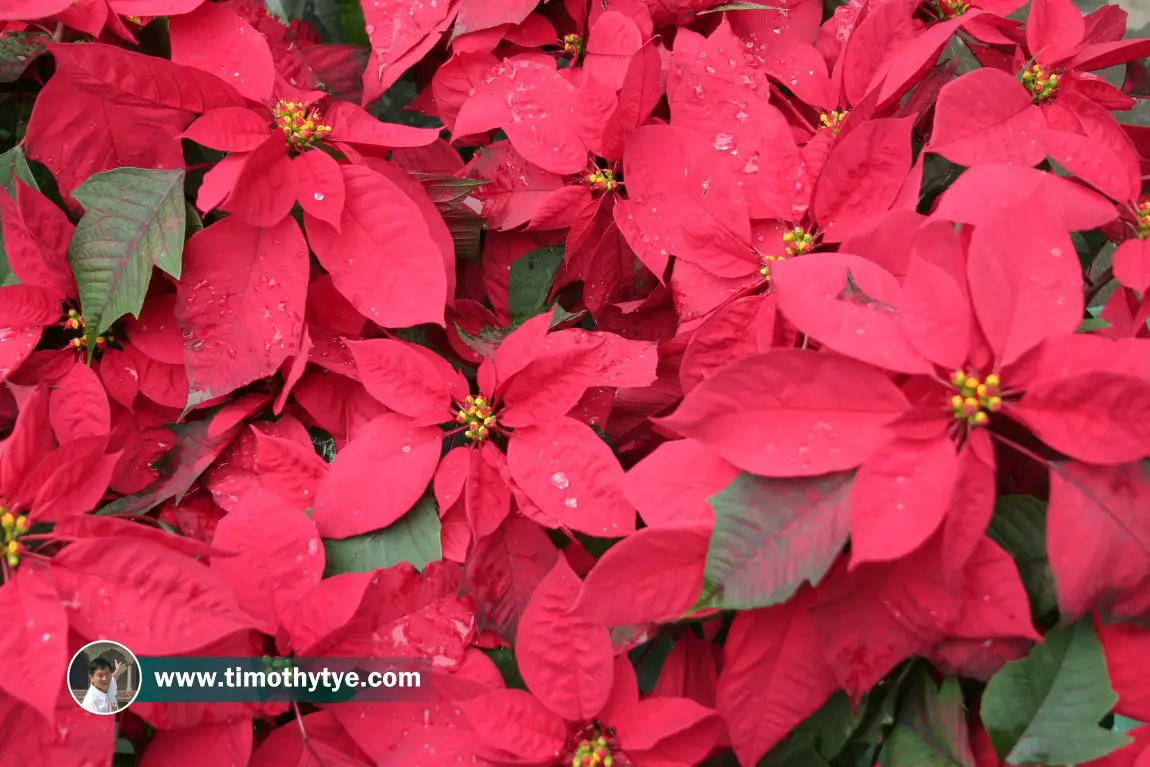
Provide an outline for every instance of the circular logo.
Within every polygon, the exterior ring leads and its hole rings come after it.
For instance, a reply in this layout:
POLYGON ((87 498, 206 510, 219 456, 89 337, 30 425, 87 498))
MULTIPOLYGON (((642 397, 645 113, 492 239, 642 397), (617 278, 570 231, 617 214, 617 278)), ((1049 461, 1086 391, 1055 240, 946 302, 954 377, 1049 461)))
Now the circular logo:
POLYGON ((138 695, 142 679, 139 661, 129 649, 120 643, 108 640, 99 640, 88 643, 74 655, 69 665, 66 682, 74 699, 87 712, 98 715, 113 715, 128 708, 138 695))

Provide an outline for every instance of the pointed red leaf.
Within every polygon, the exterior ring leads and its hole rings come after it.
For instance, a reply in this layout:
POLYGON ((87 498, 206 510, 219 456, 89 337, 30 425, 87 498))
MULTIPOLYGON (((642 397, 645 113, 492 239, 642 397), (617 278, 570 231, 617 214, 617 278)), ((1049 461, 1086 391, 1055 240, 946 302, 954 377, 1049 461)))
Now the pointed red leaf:
POLYGON ((883 446, 876 455, 864 463, 857 474, 852 494, 851 563, 852 568, 864 562, 878 562, 900 559, 920 547, 941 525, 954 493, 959 464, 955 448, 948 435, 943 434, 930 440, 918 441, 895 439, 883 446))
POLYGON ((399 148, 422 147, 434 143, 438 138, 440 130, 436 128, 419 128, 407 125, 382 122, 360 107, 345 101, 335 101, 324 115, 325 120, 331 127, 331 139, 342 143, 357 144, 387 148, 399 148))
POLYGON ((962 614, 951 633, 954 637, 976 639, 991 637, 1000 638, 1020 638, 1040 641, 1040 637, 1033 627, 1029 599, 1013 558, 989 538, 983 537, 965 566, 963 587, 964 595, 962 614))
POLYGON ((1085 32, 1085 23, 1082 12, 1071 0, 1032 0, 1026 26, 1026 43, 1030 53, 1040 63, 1053 64, 1072 54, 1082 43, 1085 32))
POLYGON ((944 268, 925 257, 917 250, 911 257, 903 285, 899 316, 902 331, 910 345, 931 362, 950 370, 961 369, 967 360, 971 335, 971 310, 965 293, 953 275, 944 268))
MULTIPOLYGON (((1034 215, 1026 214, 1020 222, 1053 228, 1056 221, 1061 221, 1065 228, 1074 231, 1090 230, 1114 220, 1118 214, 1116 207, 1103 196, 1067 178, 1035 169, 1009 165, 980 165, 963 172, 940 197, 934 212, 935 217, 978 226, 1001 218, 1003 209, 1023 202, 1040 193, 1044 195, 1053 220, 1039 222, 1034 215), (997 201, 993 206, 985 204, 989 198, 997 201)), ((1009 243, 1019 239, 1012 234, 1009 243)))
POLYGON ((227 152, 245 152, 255 150, 268 139, 272 132, 270 114, 243 107, 236 106, 213 109, 191 123, 180 136, 206 147, 227 152))
POLYGON ((280 616, 310 588, 321 580, 325 564, 324 550, 314 523, 305 513, 270 498, 252 500, 237 506, 218 523, 212 546, 235 552, 236 556, 213 558, 210 568, 232 584, 238 603, 263 626, 278 626, 280 616))
POLYGON ((498 530, 478 542, 467 561, 461 594, 470 594, 476 601, 476 611, 479 630, 489 629, 498 633, 508 642, 514 642, 521 617, 536 587, 555 566, 558 551, 540 526, 520 516, 513 516, 508 518, 498 530))
POLYGON ((929 374, 933 372, 933 366, 915 350, 904 333, 899 310, 902 299, 902 289, 895 277, 874 263, 861 257, 835 253, 815 253, 774 264, 771 270, 772 286, 781 312, 802 331, 833 351, 896 372, 929 374))
POLYGON ((777 301, 774 295, 748 297, 719 308, 694 331, 684 353, 679 376, 687 392, 712 375, 733 359, 769 351, 774 342, 777 301))
POLYGON ((70 367, 66 375, 56 382, 50 397, 50 418, 57 440, 60 444, 86 437, 107 437, 110 431, 111 415, 107 396, 99 378, 92 369, 81 363, 70 367))
POLYGON ((445 423, 450 417, 451 396, 450 391, 433 364, 417 351, 413 345, 400 341, 385 339, 373 339, 362 341, 347 341, 346 346, 351 351, 364 386, 371 395, 392 410, 411 417, 422 423, 445 423))
POLYGON ((311 445, 301 445, 296 442, 263 433, 257 429, 253 429, 256 445, 256 468, 261 486, 291 503, 298 509, 305 510, 312 506, 319 486, 328 471, 328 464, 317 454, 311 445))
MULTIPOLYGON (((215 77, 197 69, 170 62, 164 59, 97 42, 84 45, 58 44, 49 46, 61 74, 66 75, 73 84, 94 95, 106 98, 118 104, 143 107, 164 107, 200 113, 221 108, 241 108, 245 100, 228 79, 215 77)), ((265 120, 263 134, 268 135, 270 122, 265 120)))
POLYGON ((544 513, 571 528, 592 535, 615 537, 626 535, 634 530, 634 510, 622 494, 623 470, 611 449, 586 425, 569 418, 563 417, 541 424, 516 429, 508 446, 508 468, 516 483, 544 513))
POLYGON ((821 653, 822 642, 808 612, 813 592, 805 590, 795 598, 775 607, 738 613, 732 625, 724 649, 724 667, 719 677, 716 707, 727 723, 735 751, 742 764, 754 764, 797 726, 817 711, 838 688, 836 677, 821 653))
POLYGON ((514 754, 518 758, 537 763, 544 763, 555 758, 555 754, 561 752, 567 741, 568 729, 564 721, 528 692, 516 689, 503 689, 490 692, 460 704, 476 733, 489 747, 514 754))
POLYGON ((927 148, 958 164, 968 166, 998 163, 1032 167, 1043 160, 1046 154, 1043 139, 1045 120, 1041 111, 1033 102, 1031 93, 1011 74, 992 68, 981 68, 968 73, 952 81, 942 88, 936 105, 931 140, 927 148))
POLYGON ((215 75, 248 98, 258 102, 268 102, 272 96, 275 74, 274 62, 266 38, 226 6, 206 2, 192 12, 174 17, 170 20, 171 60, 175 63, 191 67, 215 75))
POLYGON ((238 604, 229 584, 204 564, 151 541, 126 537, 110 547, 105 540, 96 539, 72 544, 53 557, 53 570, 60 598, 68 612, 72 628, 86 636, 112 636, 141 655, 173 655, 191 652, 233 633, 258 626, 238 604))
POLYGON ((1108 673, 1111 685, 1119 697, 1115 710, 1125 716, 1141 721, 1150 718, 1150 668, 1144 661, 1150 651, 1150 630, 1131 624, 1119 624, 1096 621, 1096 627, 1107 661, 1108 673))
POLYGON ((414 426, 408 418, 396 413, 388 413, 371 420, 337 456, 319 489, 312 518, 323 537, 339 539, 387 527, 404 515, 422 496, 433 476, 441 451, 440 429, 428 426, 414 426))
POLYGON ((547 171, 559 174, 578 173, 587 163, 587 148, 575 129, 578 124, 576 89, 551 66, 523 57, 504 60, 483 79, 486 86, 464 103, 457 118, 454 136, 465 136, 502 128, 513 146, 528 161, 547 171))
POLYGON ((58 685, 41 683, 47 679, 59 679, 66 674, 68 659, 68 620, 49 571, 41 568, 24 566, 0 590, 0 616, 6 628, 0 635, 0 651, 21 659, 0 680, 0 689, 31 706, 51 724, 55 721, 55 708, 59 693, 58 685))
POLYGON ((177 313, 185 335, 185 350, 191 391, 188 404, 195 404, 227 393, 276 371, 285 360, 299 352, 309 272, 307 246, 295 221, 289 218, 270 228, 257 228, 230 216, 191 236, 185 248, 183 274, 178 287, 177 313))
POLYGON ((710 753, 718 743, 721 725, 715 711, 689 699, 676 697, 651 697, 613 713, 610 720, 617 733, 620 745, 630 753, 642 753, 646 763, 669 760, 695 765, 710 753))
POLYGON ((65 77, 53 77, 39 93, 26 129, 24 144, 28 159, 42 162, 54 175, 61 191, 68 195, 92 174, 119 167, 170 169, 184 167, 183 150, 177 137, 191 115, 175 110, 116 105, 73 84, 65 77), (93 120, 91 115, 101 115, 100 119, 93 120))
POLYGON ((305 224, 311 245, 321 263, 330 274, 337 289, 365 316, 386 327, 408 327, 425 323, 443 324, 447 281, 442 258, 417 205, 394 184, 380 174, 365 167, 342 166, 347 196, 341 231, 306 213, 305 224))
POLYGON ((97 507, 104 496, 122 451, 106 454, 107 434, 72 440, 45 456, 27 478, 27 483, 37 489, 31 503, 35 522, 54 522, 71 515, 87 513, 97 507))
POLYGON ((1150 518, 1144 511, 1150 492, 1150 472, 1144 464, 1133 463, 1114 467, 1098 467, 1075 463, 1063 463, 1052 468, 1047 523, 1047 546, 1057 592, 1060 613, 1068 621, 1077 619, 1092 607, 1111 618, 1137 618, 1150 609, 1150 518))
POLYGON ((551 571, 536 588, 519 624, 515 648, 520 671, 528 687, 536 697, 555 713, 570 721, 590 720, 595 718, 606 703, 614 680, 613 651, 606 626, 569 612, 582 586, 564 557, 560 557, 551 571))
POLYGON ((813 217, 823 230, 836 230, 835 236, 840 239, 873 216, 890 208, 911 171, 912 162, 910 134, 914 117, 868 120, 837 141, 828 156, 814 192, 812 207, 813 217))
POLYGON ((628 501, 635 506, 647 526, 658 526, 679 522, 713 522, 714 514, 707 500, 729 485, 738 474, 738 470, 693 440, 678 440, 663 443, 628 471, 623 481, 623 492, 628 501))
POLYGON ((306 213, 335 227, 337 231, 341 228, 342 215, 346 200, 346 191, 343 177, 338 164, 331 156, 320 150, 301 153, 292 163, 295 196, 306 213))
POLYGON ((1124 286, 1144 294, 1150 291, 1150 239, 1129 239, 1121 244, 1113 256, 1113 269, 1115 278, 1124 286))
POLYGON ((812 476, 856 467, 883 444, 888 426, 909 406, 903 394, 886 376, 869 366, 832 355, 802 350, 779 350, 735 361, 693 390, 673 414, 658 420, 659 424, 699 442, 739 468, 763 476, 812 476))
POLYGON ((1010 412, 1028 426, 1043 441, 1073 458, 1095 464, 1120 464, 1150 456, 1150 381, 1134 376, 1102 371, 1092 371, 1078 375, 1050 381, 1027 391, 1020 402, 1010 408, 1010 412))
POLYGON ((938 546, 933 541, 908 557, 889 563, 869 563, 851 570, 843 568, 832 574, 818 589, 810 615, 818 630, 824 655, 842 686, 856 701, 909 656, 920 654, 941 640, 959 615, 961 602, 941 578, 938 546))
POLYGON ((663 622, 678 619, 694 606, 703 589, 703 577, 710 539, 711 525, 704 522, 685 522, 640 530, 629 536, 606 552, 588 574, 572 610, 603 625, 613 626, 663 622))
POLYGON ((1045 206, 1045 196, 1037 195, 1025 203, 1000 209, 993 217, 976 226, 969 248, 968 271, 972 305, 982 330, 996 357, 995 364, 1000 367, 1010 364, 1046 339, 1073 333, 1080 322, 1084 311, 1082 274, 1073 244, 1066 230, 1056 222, 1034 216, 1032 212, 1045 206), (1004 246, 1010 254, 1008 258, 1003 257, 1004 246))
POLYGON ((511 509, 511 492, 507 479, 507 462, 503 453, 488 442, 470 452, 470 470, 465 491, 465 513, 474 538, 478 540, 492 533, 503 523, 511 509))

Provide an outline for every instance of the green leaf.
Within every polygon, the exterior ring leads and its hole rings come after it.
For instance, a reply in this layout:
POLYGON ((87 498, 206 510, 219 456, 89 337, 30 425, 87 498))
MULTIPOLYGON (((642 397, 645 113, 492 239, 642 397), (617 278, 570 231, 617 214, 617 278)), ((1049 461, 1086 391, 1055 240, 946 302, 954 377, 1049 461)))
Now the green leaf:
POLYGON ((711 605, 728 609, 750 609, 778 604, 791 597, 804 582, 818 584, 840 552, 849 534, 850 514, 849 502, 854 472, 840 472, 817 477, 781 480, 741 474, 725 489, 707 500, 715 512, 715 523, 705 570, 706 581, 717 590, 711 605))
POLYGON ((185 241, 198 232, 203 230, 204 224, 200 217, 198 212, 190 201, 185 201, 186 213, 185 241))
POLYGON ((1076 331, 1079 333, 1088 333, 1112 327, 1112 323, 1100 318, 1087 318, 1082 321, 1076 331))
POLYGON ((27 33, 21 32, 7 32, 0 40, 0 83, 11 83, 19 79, 32 61, 44 51, 44 42, 52 38, 40 32, 27 33))
POLYGON ((801 765, 805 767, 829 767, 829 762, 819 753, 814 738, 808 733, 796 733, 779 744, 763 757, 758 763, 757 767, 791 767, 795 765, 801 765))
POLYGON ((661 632, 651 641, 631 650, 629 654, 630 659, 635 666, 636 676, 641 694, 647 694, 655 689, 664 664, 675 645, 675 638, 667 632, 661 632))
POLYGON ((1011 765, 1067 765, 1091 761, 1131 742, 1131 737, 1100 728, 1099 723, 1119 699, 1110 686, 1106 660, 1090 617, 1069 626, 1059 626, 1048 632, 1043 643, 1035 646, 1025 658, 1007 664, 989 681, 981 703, 982 720, 1000 757, 1011 765))
POLYGON ((428 563, 442 558, 439 515, 433 498, 426 497, 400 519, 386 528, 366 534, 338 540, 323 540, 326 553, 325 577, 347 572, 368 572, 380 568, 389 568, 401 562, 409 562, 421 571, 428 563))
MULTIPOLYGON (((0 155, 0 184, 14 200, 17 192, 15 179, 19 178, 24 184, 39 189, 21 146, 17 146, 12 149, 0 155)), ((10 269, 4 247, 3 230, 0 226, 0 286, 9 284, 10 269)))
POLYGON ((159 473, 154 481, 144 489, 132 495, 122 497, 101 508, 96 514, 124 515, 147 512, 169 499, 175 499, 175 505, 180 502, 199 477, 219 456, 246 425, 242 422, 234 424, 218 434, 211 431, 211 418, 190 423, 165 425, 176 437, 176 444, 151 465, 159 473))
POLYGON ((28 163, 22 147, 18 146, 0 155, 0 183, 11 196, 15 197, 16 191, 15 178, 19 178, 25 185, 39 189, 31 168, 28 163))
POLYGON ((1142 723, 1121 715, 1115 715, 1114 719, 1114 723, 1111 729, 1116 732, 1125 733, 1142 725, 1142 723))
POLYGON ((474 190, 490 183, 490 181, 481 179, 461 178, 453 176, 440 176, 435 174, 419 173, 410 173, 421 183, 434 203, 442 210, 442 206, 448 203, 456 203, 464 199, 474 190))
POLYGON ((1045 504, 1034 497, 1021 495, 1000 496, 995 505, 995 511, 987 534, 1008 552, 1016 562, 1036 619, 1053 612, 1057 605, 1057 593, 1047 554, 1045 541, 1046 515, 1045 504))
POLYGON ((309 431, 315 451, 323 460, 329 464, 333 462, 336 456, 336 444, 334 438, 327 432, 317 428, 312 428, 309 431))
POLYGON ((563 262, 565 250, 560 246, 535 249, 524 255, 512 264, 510 274, 508 308, 512 320, 518 322, 528 319, 542 313, 545 309, 556 274, 563 262))
POLYGON ((899 703, 917 677, 924 673, 923 662, 918 659, 912 659, 902 665, 896 675, 883 680, 869 692, 862 712, 861 721, 852 736, 853 740, 863 743, 878 746, 884 743, 888 730, 896 721, 895 714, 899 703))
POLYGON ((954 679, 946 679, 940 688, 936 688, 934 681, 926 674, 920 674, 916 684, 911 687, 885 744, 883 764, 887 767, 975 767, 975 762, 970 746, 966 711, 959 682, 954 679))
MULTIPOLYGON (((848 697, 840 691, 834 695, 814 714, 802 723, 781 743, 759 761, 758 767, 825 767, 833 762, 839 764, 838 758, 860 722, 861 714, 856 714, 848 697)), ((870 764, 870 761, 851 761, 840 762, 846 764, 870 764)))
POLYGON ((840 691, 834 695, 814 714, 797 727, 794 736, 810 736, 819 754, 826 760, 834 760, 843 750, 860 724, 863 711, 855 712, 848 696, 840 691))
POLYGON ((90 351, 95 349, 95 338, 128 313, 138 318, 155 265, 176 279, 180 277, 187 212, 184 197, 184 171, 120 168, 93 175, 72 194, 85 207, 85 214, 77 226, 68 254, 78 284, 82 311, 85 317, 90 351))
MULTIPOLYGON (((470 333, 455 323, 455 327, 461 338, 469 347, 479 354, 485 356, 495 350, 502 341, 521 325, 523 321, 518 321, 505 328, 487 327, 481 329, 475 334, 470 333)), ((573 313, 567 311, 561 306, 557 304, 552 309, 552 317, 549 326, 552 330, 564 322, 581 316, 586 313, 582 311, 573 313)))
POLYGON ((513 649, 508 646, 484 651, 494 662, 501 674, 507 687, 512 689, 527 690, 526 685, 518 668, 513 649))
POLYGON ((731 2, 707 10, 699 11, 697 15, 701 15, 729 11, 754 10, 777 10, 786 13, 788 9, 783 7, 772 6, 753 2, 731 2))
POLYGON ((477 260, 480 245, 485 222, 483 218, 469 210, 460 206, 451 208, 441 214, 451 236, 457 258, 472 261, 477 260))

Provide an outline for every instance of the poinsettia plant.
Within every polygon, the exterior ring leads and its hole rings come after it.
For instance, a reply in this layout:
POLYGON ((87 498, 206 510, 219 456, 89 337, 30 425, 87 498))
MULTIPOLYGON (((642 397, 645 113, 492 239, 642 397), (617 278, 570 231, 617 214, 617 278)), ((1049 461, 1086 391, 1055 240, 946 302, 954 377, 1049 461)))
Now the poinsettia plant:
POLYGON ((1070 0, 598 0, 326 0, 14 0, 0 5, 0 643, 0 764, 277 767, 515 765, 591 767, 1150 766, 1150 127, 1137 117, 1150 95, 1150 46, 1114 4, 1084 12, 1070 0), (112 719, 83 712, 65 685, 70 657, 97 639, 117 640, 141 656, 422 659, 433 669, 431 690, 417 702, 136 702, 112 719))

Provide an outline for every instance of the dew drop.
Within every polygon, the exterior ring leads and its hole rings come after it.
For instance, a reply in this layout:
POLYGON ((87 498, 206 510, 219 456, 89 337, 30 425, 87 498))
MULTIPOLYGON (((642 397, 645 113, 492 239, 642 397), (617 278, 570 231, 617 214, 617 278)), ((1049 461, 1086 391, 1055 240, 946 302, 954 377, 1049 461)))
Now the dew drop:
POLYGON ((323 201, 325 197, 323 196, 325 195, 319 192, 314 193, 314 199, 317 201, 323 201))
POLYGON ((550 478, 553 485, 560 490, 565 489, 569 486, 569 480, 566 474, 562 472, 555 472, 550 478))

